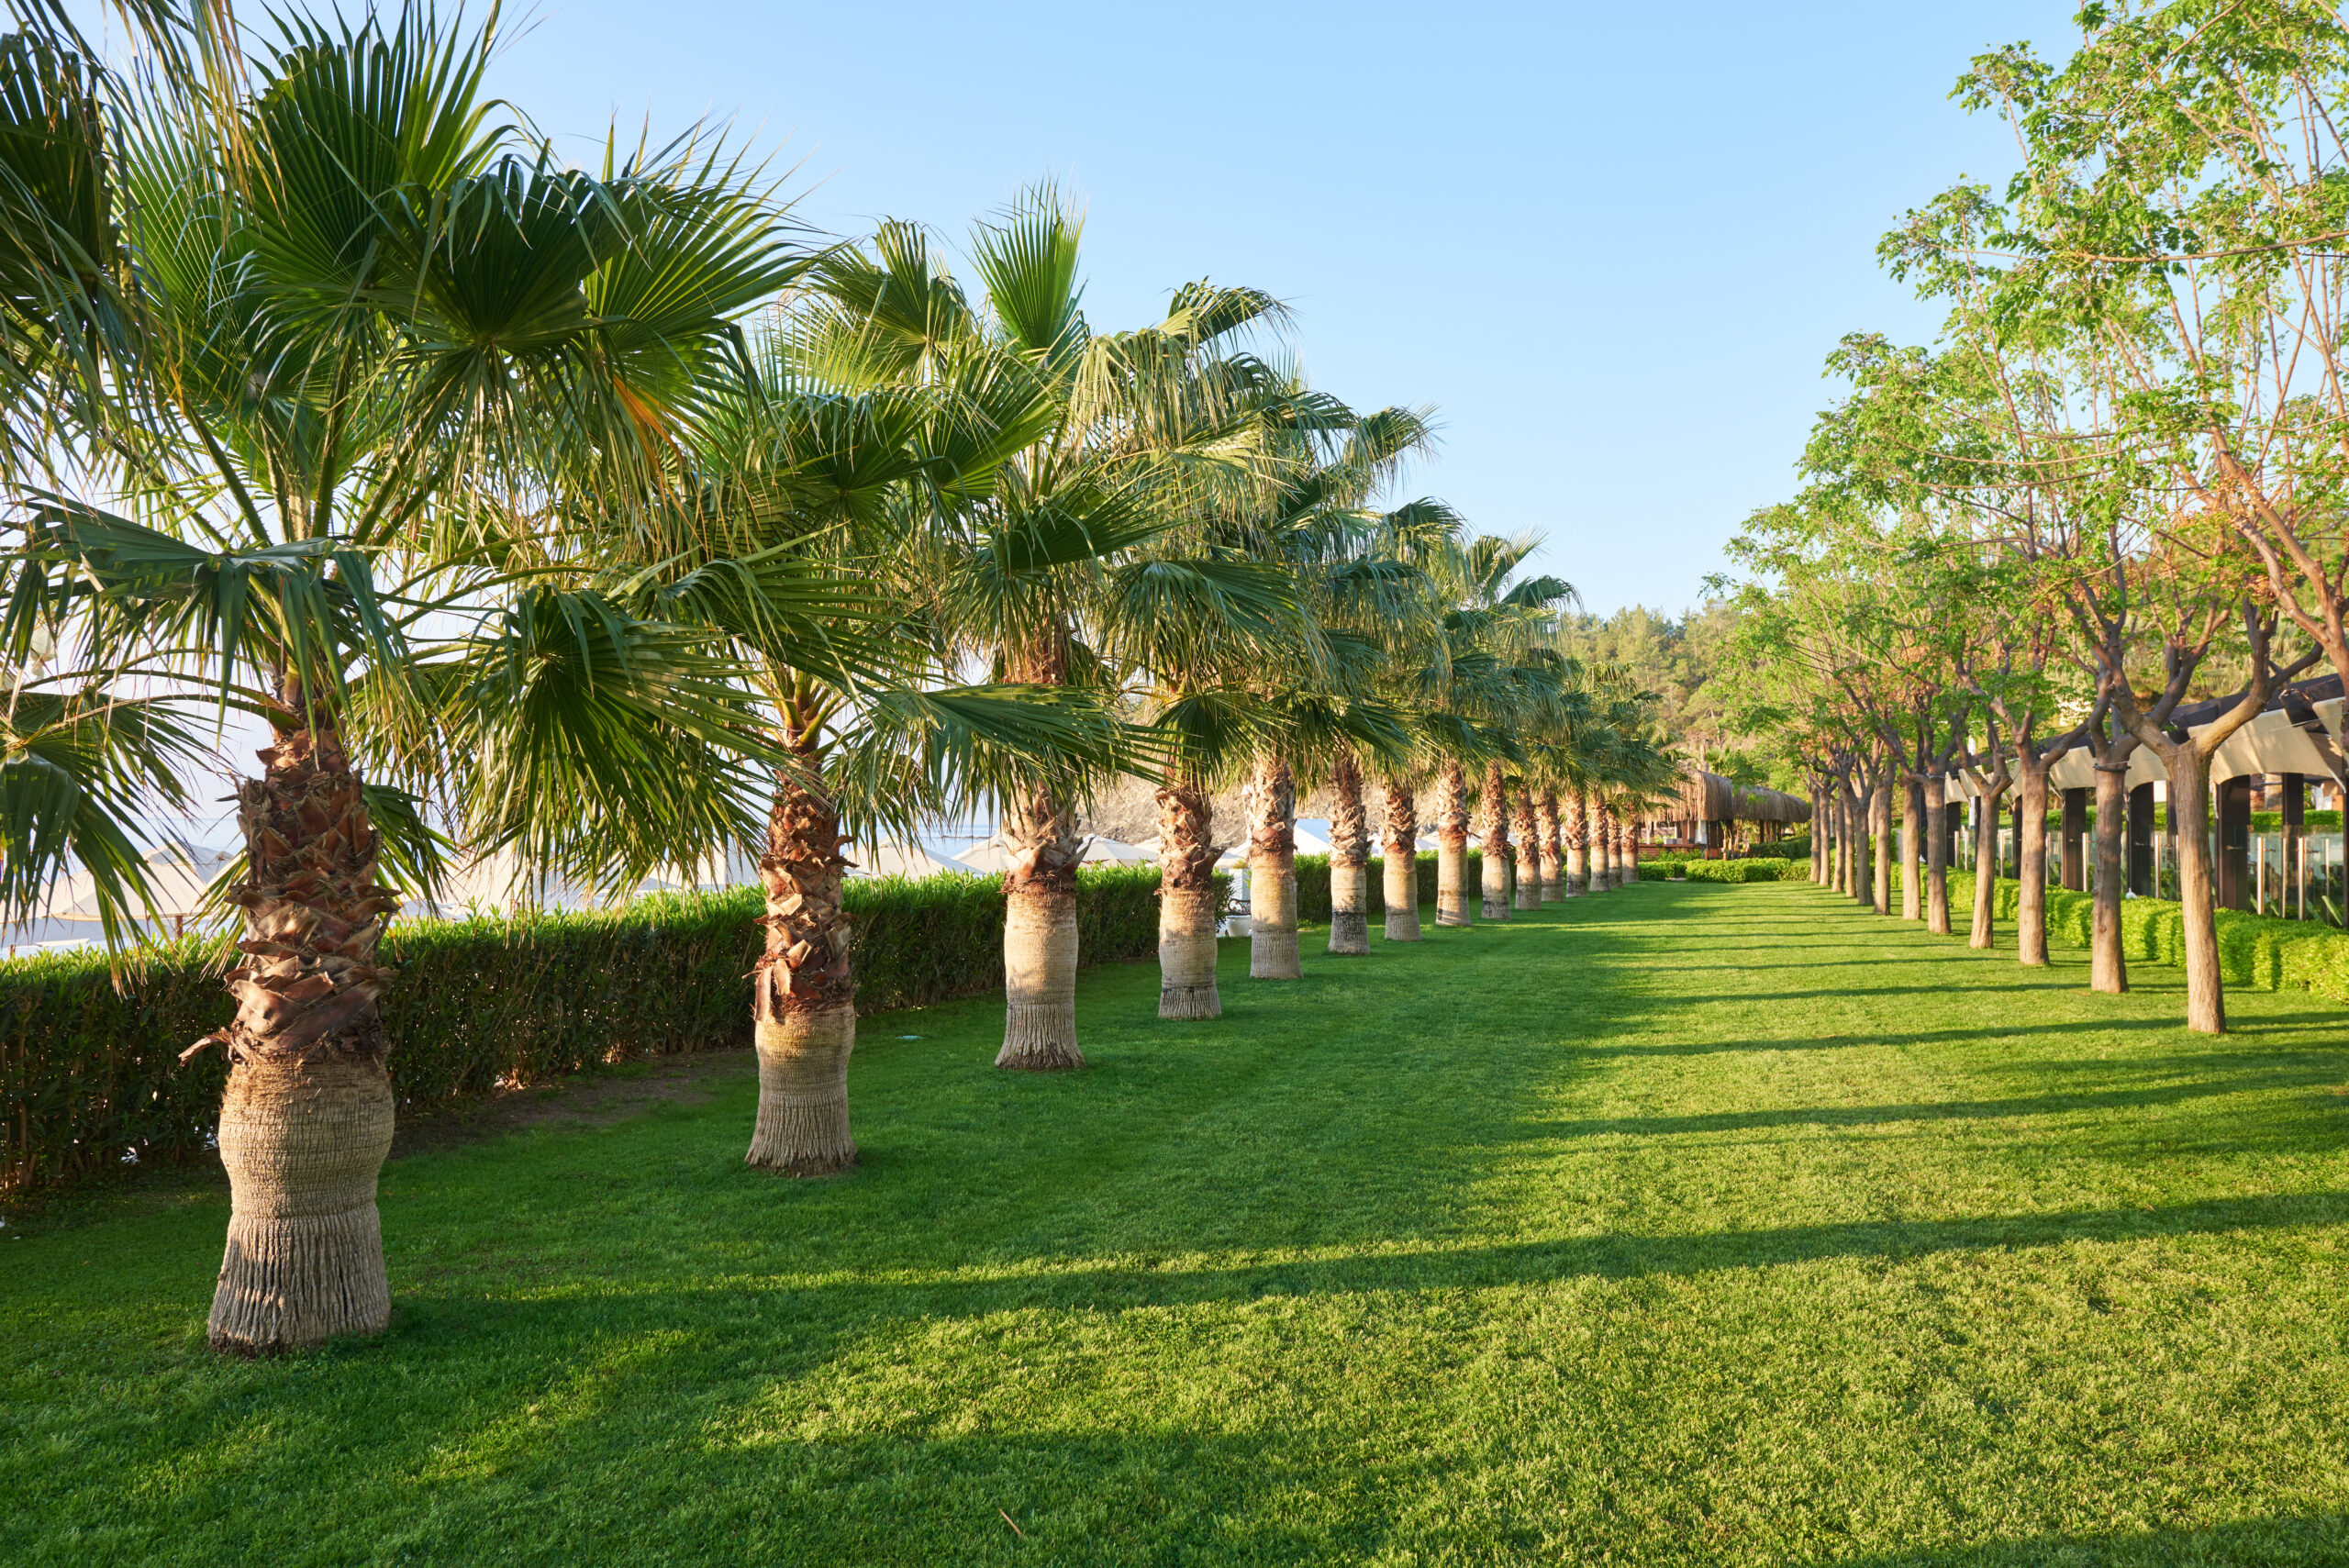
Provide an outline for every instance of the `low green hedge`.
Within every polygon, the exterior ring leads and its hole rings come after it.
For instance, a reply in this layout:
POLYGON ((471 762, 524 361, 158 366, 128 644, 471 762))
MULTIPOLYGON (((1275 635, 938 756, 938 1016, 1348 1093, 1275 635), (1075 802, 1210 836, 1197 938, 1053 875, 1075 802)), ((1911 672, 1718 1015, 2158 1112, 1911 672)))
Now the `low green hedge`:
MULTIPOLYGON (((2227 984, 2267 990, 2301 990, 2349 1004, 2349 933, 2319 922, 2289 920, 2221 908, 2214 913, 2221 973, 2227 984)), ((2131 962, 2177 964, 2183 957, 2183 911, 2177 902, 2129 896, 2119 906, 2123 955, 2131 962)), ((2093 898, 2088 893, 2050 888, 2047 894, 2047 933, 2050 942, 2085 950, 2091 942, 2093 898)), ((1963 924, 1975 896, 1975 873, 1954 869, 1948 873, 1953 921, 1963 924)), ((2011 925, 2019 908, 2021 883, 2003 876, 1994 884, 1993 909, 1996 920, 2011 925)))
MULTIPOLYGON (((1330 859, 1327 855, 1301 855, 1295 858, 1297 890, 1297 917, 1302 924, 1327 926, 1331 917, 1331 901, 1329 873, 1330 859)), ((1418 895, 1420 906, 1434 904, 1437 895, 1438 858, 1432 851, 1418 855, 1418 895)), ((1368 862, 1367 913, 1383 916, 1385 912, 1384 857, 1372 857, 1368 862)), ((1478 850, 1466 851, 1465 884, 1474 895, 1481 896, 1482 862, 1478 850)))
MULTIPOLYGON (((747 974, 761 948, 757 888, 655 896, 618 910, 399 924, 381 948, 400 976, 383 1004, 394 1090, 404 1106, 429 1105, 500 1084, 529 1083, 631 1057, 747 1045, 750 1034, 747 974)), ((180 1065, 177 1053, 234 1012, 205 946, 191 939, 152 950, 118 990, 102 955, 69 951, 0 962, 0 1192, 49 1185, 136 1160, 184 1160, 209 1145, 227 1067, 217 1049, 180 1065)), ((996 877, 949 875, 917 881, 858 878, 847 885, 862 1012, 876 1012, 1000 988, 1003 894, 996 877)), ((1080 948, 1086 964, 1146 959, 1157 950, 1157 870, 1101 866, 1079 873, 1080 948)))
POLYGON ((1807 869, 1798 870, 1792 862, 1779 859, 1743 859, 1718 861, 1691 861, 1683 868, 1687 880, 1736 884, 1796 880, 1807 874, 1807 869))

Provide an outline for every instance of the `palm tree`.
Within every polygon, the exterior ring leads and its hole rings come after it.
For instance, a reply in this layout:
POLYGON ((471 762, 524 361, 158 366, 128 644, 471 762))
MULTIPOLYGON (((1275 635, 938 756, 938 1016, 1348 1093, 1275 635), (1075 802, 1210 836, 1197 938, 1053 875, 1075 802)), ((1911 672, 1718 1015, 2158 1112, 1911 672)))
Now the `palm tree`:
MULTIPOLYGON (((1118 604, 1107 578, 1119 559, 1197 513, 1201 493, 1255 477, 1254 450, 1244 424, 1200 418, 1199 389, 1217 381, 1200 370, 1258 325, 1278 319, 1277 304, 1257 292, 1195 284, 1177 292, 1164 318, 1137 331, 1096 335, 1081 310, 1080 216, 1049 186, 1039 187, 974 230, 969 249, 981 288, 965 297, 944 278, 920 295, 921 321, 910 327, 880 300, 832 284, 855 329, 833 335, 838 357, 868 380, 931 378, 945 371, 1033 389, 1025 413, 1000 424, 1002 454, 985 490, 934 511, 930 528, 910 541, 902 569, 951 657, 986 661, 997 680, 1024 687, 1107 690, 1115 679, 1101 652, 1118 635, 1101 617, 1118 604)), ((1058 769, 1013 767, 994 791, 1006 860, 1006 1031, 997 1066, 1045 1070, 1083 1066, 1074 1012, 1078 785, 1058 769)))
POLYGON ((789 282, 805 263, 765 199, 690 149, 608 164, 600 176, 560 169, 480 95, 489 36, 449 34, 414 9, 331 31, 297 21, 234 68, 216 61, 201 95, 150 95, 116 118, 116 237, 138 286, 129 385, 89 399, 87 488, 119 497, 107 508, 51 491, 33 495, 11 560, 10 617, 20 649, 37 626, 84 654, 64 678, 164 686, 178 702, 262 719, 272 738, 236 795, 248 853, 226 894, 242 919, 235 1021, 211 1037, 231 1060, 219 1137, 233 1207, 209 1334, 219 1349, 249 1353, 383 1328, 389 1312, 373 1189, 393 1123, 377 997, 394 982, 374 949, 400 896, 383 878, 400 867, 429 875, 434 855, 416 795, 364 776, 458 786, 468 840, 633 864, 717 849, 747 826, 739 759, 763 749, 722 662, 688 639, 538 569, 579 495, 641 493, 664 441, 733 361, 731 317, 789 282))

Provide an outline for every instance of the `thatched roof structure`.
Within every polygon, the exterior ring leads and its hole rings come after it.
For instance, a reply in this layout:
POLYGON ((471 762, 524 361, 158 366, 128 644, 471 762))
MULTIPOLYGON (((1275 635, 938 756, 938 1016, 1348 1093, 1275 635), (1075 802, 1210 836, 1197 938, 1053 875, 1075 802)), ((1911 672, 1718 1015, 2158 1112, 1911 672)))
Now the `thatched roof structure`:
POLYGON ((1687 821, 1751 821, 1797 823, 1809 820, 1809 803, 1798 796, 1769 789, 1737 784, 1723 775, 1691 767, 1681 773, 1676 803, 1663 813, 1687 821))

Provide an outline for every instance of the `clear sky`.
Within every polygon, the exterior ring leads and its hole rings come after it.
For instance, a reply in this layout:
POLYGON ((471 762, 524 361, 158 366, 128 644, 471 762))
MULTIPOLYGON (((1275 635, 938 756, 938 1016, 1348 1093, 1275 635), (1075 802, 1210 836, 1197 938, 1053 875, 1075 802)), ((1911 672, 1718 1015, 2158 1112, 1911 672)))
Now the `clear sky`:
POLYGON ((1993 0, 1971 5, 1798 4, 1338 6, 1197 0, 1182 7, 1043 4, 817 6, 698 0, 545 0, 505 49, 495 83, 551 133, 596 137, 612 117, 666 135, 713 116, 776 154, 806 219, 844 235, 885 216, 923 220, 954 237, 1027 183, 1052 174, 1088 206, 1088 315, 1109 328, 1151 318, 1177 284, 1203 276, 1269 289, 1297 311, 1297 348, 1314 382, 1358 406, 1433 403, 1444 421, 1444 450, 1410 487, 1453 502, 1485 532, 1543 531, 1547 566, 1580 586, 1591 608, 1690 604, 1742 517, 1792 489, 1791 465, 1812 415, 1831 395, 1819 366, 1841 332, 1872 328, 1920 340, 1934 317, 1876 268, 1874 242, 1900 213, 1963 174, 2004 180, 2012 147, 1994 118, 1966 116, 1946 95, 1971 53, 2024 37, 2061 49, 2073 6, 2057 0, 1993 0))

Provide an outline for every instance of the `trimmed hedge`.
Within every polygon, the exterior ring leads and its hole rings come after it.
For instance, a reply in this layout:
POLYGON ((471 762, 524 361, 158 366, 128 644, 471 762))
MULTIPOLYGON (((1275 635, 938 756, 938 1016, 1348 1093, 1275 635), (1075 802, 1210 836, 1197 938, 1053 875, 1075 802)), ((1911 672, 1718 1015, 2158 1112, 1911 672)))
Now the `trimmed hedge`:
MULTIPOLYGON (((2264 990, 2301 990, 2349 1004, 2349 933, 2316 921, 2290 920, 2221 908, 2214 913, 2221 973, 2227 984, 2264 990)), ((2175 965, 2183 962, 2183 906, 2173 901, 2132 896, 2122 899, 2120 909, 2122 951, 2129 962, 2175 965)), ((2088 893, 2050 888, 2046 895, 2049 941, 2083 950, 2090 946, 2093 898, 2088 893)), ((1953 922, 1967 920, 1975 893, 1975 873, 1953 868, 1948 874, 1953 922)), ((1993 894, 1994 917, 2010 926, 2016 917, 2021 884, 2001 876, 1993 894)), ((1899 886, 1897 866, 1893 888, 1899 886)))
MULTIPOLYGON (((1295 858, 1297 887, 1297 917, 1301 924, 1327 926, 1332 914, 1329 872, 1330 859, 1327 855, 1301 855, 1295 858)), ((1431 905, 1436 901, 1438 879, 1436 853, 1430 851, 1418 855, 1418 895, 1420 906, 1431 905)), ((1384 899, 1384 857, 1375 856, 1369 859, 1366 913, 1383 917, 1386 909, 1384 899)), ((1480 896, 1482 871, 1480 851, 1473 848, 1466 851, 1466 886, 1474 895, 1480 896)))
POLYGON ((1687 880, 1736 884, 1796 880, 1808 875, 1807 868, 1798 870, 1791 862, 1779 859, 1744 859, 1720 861, 1690 861, 1682 868, 1687 880))
MULTIPOLYGON (((402 1106, 425 1106, 497 1085, 530 1083, 632 1057, 748 1045, 751 1032, 746 976, 762 946, 760 891, 744 887, 721 893, 652 895, 619 910, 550 913, 530 917, 403 922, 386 935, 381 950, 400 977, 383 1005, 394 1091, 402 1106)), ((217 1049, 180 1065, 177 1053, 233 1015, 210 950, 194 938, 149 950, 118 991, 103 955, 69 951, 0 962, 0 1192, 56 1184, 135 1160, 184 1160, 209 1147, 227 1068, 217 1049)), ((945 875, 923 880, 855 879, 846 886, 862 1012, 871 1013, 1001 988, 1004 897, 996 877, 945 875)), ((1157 951, 1157 869, 1089 866, 1079 873, 1080 949, 1086 964, 1139 960, 1157 951)))

